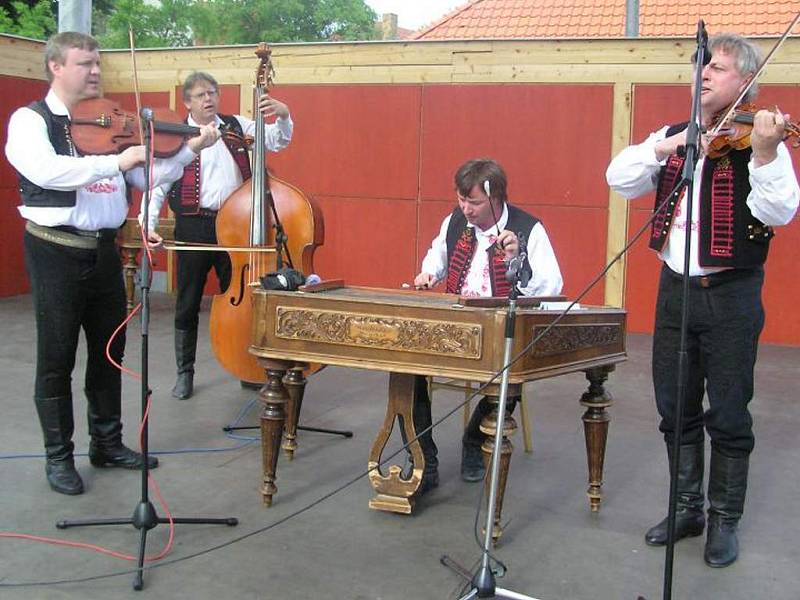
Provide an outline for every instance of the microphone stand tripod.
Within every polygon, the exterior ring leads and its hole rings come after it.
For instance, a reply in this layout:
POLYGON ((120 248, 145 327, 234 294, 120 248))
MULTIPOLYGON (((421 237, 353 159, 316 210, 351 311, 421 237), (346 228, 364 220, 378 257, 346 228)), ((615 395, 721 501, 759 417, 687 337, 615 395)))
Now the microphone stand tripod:
MULTIPOLYGON (((150 264, 148 252, 144 251, 142 262, 141 361, 141 403, 142 425, 141 444, 142 456, 141 479, 141 497, 131 517, 78 520, 63 520, 56 523, 56 528, 65 529, 70 527, 87 526, 118 525, 130 524, 140 531, 140 537, 137 561, 137 570, 133 583, 134 590, 139 591, 143 589, 143 575, 147 532, 160 524, 166 523, 185 524, 222 524, 235 527, 238 523, 238 519, 234 517, 220 518, 190 518, 178 517, 164 518, 158 516, 148 494, 148 431, 149 417, 145 419, 150 392, 148 382, 148 349, 150 264)), ((143 221, 147 229, 150 188, 150 159, 152 110, 142 109, 142 121, 145 126, 143 131, 146 155, 144 170, 145 185, 144 192, 144 212, 143 221)))
MULTIPOLYGON (((484 531, 484 542, 481 563, 471 580, 472 588, 459 600, 469 600, 473 598, 507 598, 513 600, 537 600, 532 597, 496 586, 496 577, 489 563, 495 512, 498 492, 501 449, 503 434, 503 422, 507 403, 509 371, 507 367, 512 357, 516 315, 516 301, 519 294, 518 285, 526 286, 531 275, 528 269, 527 253, 522 237, 518 235, 520 247, 518 256, 511 260, 506 277, 512 283, 511 287, 505 325, 505 338, 503 360, 504 368, 501 379, 497 418, 490 469, 490 480, 489 493, 484 531)), ((467 571, 456 564, 448 556, 442 556, 441 563, 468 579, 467 571)))
POLYGON ((699 150, 699 120, 701 116, 700 92, 702 83, 702 72, 706 63, 707 49, 707 37, 704 20, 698 22, 694 88, 690 121, 687 129, 685 147, 685 161, 683 166, 682 177, 670 195, 677 202, 683 190, 686 189, 685 211, 687 224, 685 238, 682 286, 682 307, 678 356, 677 395, 675 403, 675 427, 673 435, 673 454, 670 466, 670 482, 663 590, 663 600, 672 599, 672 585, 678 490, 678 467, 680 459, 683 420, 688 372, 687 338, 689 310, 689 282, 692 220, 694 196, 694 179, 699 150))

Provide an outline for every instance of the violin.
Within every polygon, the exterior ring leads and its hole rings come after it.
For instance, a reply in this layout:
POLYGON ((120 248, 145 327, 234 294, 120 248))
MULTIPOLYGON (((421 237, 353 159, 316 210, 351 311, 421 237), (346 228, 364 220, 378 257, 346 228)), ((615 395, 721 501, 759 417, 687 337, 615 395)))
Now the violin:
MULTIPOLYGON (((141 137, 140 117, 136 113, 124 110, 117 102, 104 98, 91 98, 79 102, 73 109, 71 114, 70 135, 77 150, 84 155, 94 155, 117 154, 129 147, 143 144, 141 137)), ((199 135, 200 128, 187 125, 177 113, 167 108, 153 108, 153 126, 154 132, 152 143, 155 156, 161 158, 173 156, 179 151, 188 138, 199 135)), ((249 142, 231 130, 223 130, 222 135, 245 145, 249 142)))
MULTIPOLYGON (((719 123, 715 121, 713 129, 722 132, 708 143, 706 155, 710 158, 715 159, 725 155, 732 150, 742 150, 750 147, 750 137, 753 127, 755 114, 762 108, 750 103, 739 105, 731 114, 718 130, 719 123)), ((786 121, 784 128, 785 135, 783 139, 793 138, 790 145, 795 148, 800 147, 800 126, 791 121, 786 121)))

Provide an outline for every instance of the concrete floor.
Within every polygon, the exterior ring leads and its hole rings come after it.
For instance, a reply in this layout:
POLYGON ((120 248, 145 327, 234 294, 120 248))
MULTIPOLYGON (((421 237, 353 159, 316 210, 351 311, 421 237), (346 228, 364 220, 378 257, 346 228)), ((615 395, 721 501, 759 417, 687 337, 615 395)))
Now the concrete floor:
MULTIPOLYGON (((239 526, 177 525, 170 563, 146 573, 144 594, 152 598, 248 598, 381 600, 459 598, 463 588, 461 579, 438 563, 444 553, 469 567, 480 557, 472 532, 479 486, 459 479, 461 414, 444 422, 435 433, 440 450, 441 486, 422 499, 412 517, 368 510, 371 488, 365 478, 300 515, 280 522, 365 470, 368 451, 383 418, 388 375, 333 367, 316 374, 308 386, 301 424, 353 430, 353 439, 302 432, 296 460, 278 462, 278 494, 271 509, 262 507, 259 491, 261 458, 258 444, 227 439, 221 429, 247 407, 255 393, 240 388, 216 363, 204 335, 199 344, 195 397, 182 403, 168 397, 174 378, 171 297, 153 294, 150 337, 150 375, 154 396, 149 441, 163 463, 153 474, 175 516, 237 516, 239 526)), ((615 397, 605 469, 605 499, 599 515, 587 509, 585 451, 578 399, 587 384, 579 374, 526 386, 533 423, 534 453, 526 456, 517 437, 504 513, 509 524, 496 554, 509 568, 497 585, 540 599, 653 599, 662 597, 664 550, 645 546, 642 533, 666 512, 668 486, 666 459, 658 432, 649 376, 650 336, 629 336, 629 362, 619 366, 607 386, 615 397)), ((741 554, 737 564, 717 571, 703 565, 703 538, 681 541, 675 550, 673 598, 732 599, 799 598, 797 568, 800 561, 794 500, 799 496, 797 431, 800 418, 797 389, 800 348, 761 347, 753 409, 757 437, 745 515, 740 528, 741 554)), ((140 534, 130 525, 56 530, 56 519, 130 515, 140 498, 140 475, 135 472, 93 469, 83 453, 75 461, 88 489, 83 496, 68 497, 50 492, 44 476, 41 437, 31 397, 34 362, 34 319, 28 295, 0 300, 3 343, 0 352, 2 435, 0 442, 0 530, 92 543, 135 555, 140 534)), ((0 584, 96 577, 126 571, 131 563, 86 551, 8 539, 0 540, 0 584)), ((134 598, 130 574, 84 582, 22 588, 0 588, 2 598, 134 598)), ((85 453, 88 446, 81 389, 86 351, 80 348, 75 375, 76 452, 85 453)), ((139 382, 126 377, 123 396, 127 443, 134 446, 139 403, 139 382)), ((128 329, 127 366, 138 369, 140 361, 139 321, 128 329)), ((147 537, 147 553, 159 553, 168 539, 169 526, 160 524, 147 537)), ((456 392, 436 392, 434 418, 455 406, 461 397, 456 392)), ((241 420, 256 423, 255 406, 241 420)), ((206 332, 207 311, 200 330, 206 332)))

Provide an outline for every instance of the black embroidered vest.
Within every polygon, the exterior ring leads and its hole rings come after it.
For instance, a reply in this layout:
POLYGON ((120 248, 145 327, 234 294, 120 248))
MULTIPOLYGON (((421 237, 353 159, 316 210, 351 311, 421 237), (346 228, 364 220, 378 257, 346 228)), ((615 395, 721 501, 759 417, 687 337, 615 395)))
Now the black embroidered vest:
MULTIPOLYGON (((20 196, 24 205, 32 207, 73 207, 76 203, 76 190, 63 191, 41 188, 26 178, 18 172, 20 196)), ((47 126, 48 136, 56 153, 60 155, 73 155, 71 138, 69 132, 69 120, 67 116, 53 114, 43 99, 29 104, 28 108, 34 111, 43 118, 47 126)))
MULTIPOLYGON (((774 236, 774 231, 753 216, 746 202, 750 190, 748 165, 751 153, 749 148, 745 150, 736 150, 716 159, 705 158, 700 182, 699 235, 698 259, 701 267, 723 267, 748 268, 763 264, 767 257, 770 239, 774 236)), ((684 158, 673 154, 667 160, 659 175, 654 208, 657 212, 651 231, 650 247, 658 252, 663 249, 673 222, 675 209, 678 205, 678 199, 673 198, 658 210, 681 177, 684 158)), ((687 123, 669 127, 667 137, 686 129, 687 123)), ((687 215, 687 227, 691 227, 691 216, 687 215)))
MULTIPOLYGON (((185 167, 183 177, 173 184, 168 194, 169 206, 176 216, 188 216, 200 214, 200 183, 201 179, 200 172, 201 166, 199 154, 193 162, 185 167)), ((223 136, 223 140, 241 173, 244 182, 252 176, 247 148, 241 143, 228 139, 223 136)), ((243 131, 238 120, 233 116, 218 114, 224 126, 238 135, 243 137, 243 131)))
MULTIPOLYGON (((467 221, 460 209, 456 208, 451 215, 446 236, 448 271, 446 279, 446 293, 457 293, 461 292, 477 246, 474 228, 469 226, 467 221)), ((490 266, 489 271, 492 296, 507 296, 510 290, 510 285, 506 278, 505 252, 493 244, 487 250, 490 266)), ((539 220, 525 212, 507 203, 508 211, 508 221, 504 229, 510 230, 528 239, 533 228, 539 220)))

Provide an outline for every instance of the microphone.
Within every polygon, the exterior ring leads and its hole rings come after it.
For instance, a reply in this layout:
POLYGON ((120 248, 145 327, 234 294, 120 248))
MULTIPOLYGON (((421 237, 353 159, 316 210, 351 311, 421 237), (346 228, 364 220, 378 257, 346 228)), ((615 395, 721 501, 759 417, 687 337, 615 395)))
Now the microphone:
MULTIPOLYGON (((696 39, 698 50, 702 47, 704 49, 703 58, 703 67, 710 63, 712 56, 708 49, 708 35, 706 30, 704 21, 701 18, 698 22, 698 26, 697 30, 696 39)), ((698 51, 695 51, 692 56, 692 62, 696 64, 698 51)))
POLYGON ((141 119, 145 122, 149 122, 153 120, 153 111, 151 108, 143 107, 140 111, 140 115, 141 119))

